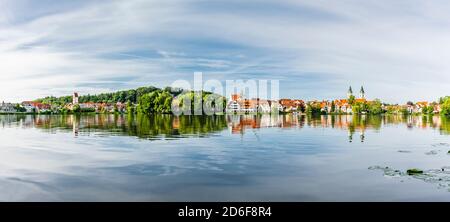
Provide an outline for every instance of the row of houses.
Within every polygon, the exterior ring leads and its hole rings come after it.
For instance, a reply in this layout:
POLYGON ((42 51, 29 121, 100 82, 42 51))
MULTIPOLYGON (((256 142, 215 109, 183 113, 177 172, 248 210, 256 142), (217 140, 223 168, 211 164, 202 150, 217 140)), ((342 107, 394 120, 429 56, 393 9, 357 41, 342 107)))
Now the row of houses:
MULTIPOLYGON (((19 104, 15 103, 6 103, 4 102, 0 103, 0 113, 36 113, 57 112, 63 108, 69 110, 74 110, 75 105, 78 105, 82 111, 86 110, 98 112, 114 112, 116 111, 121 112, 125 112, 126 108, 126 105, 120 102, 116 103, 95 103, 91 102, 85 103, 71 103, 67 104, 62 107, 52 107, 51 105, 33 101, 25 101, 19 104)), ((77 97, 74 97, 74 102, 78 102, 77 97)))
MULTIPOLYGON (((329 113, 333 110, 337 112, 352 114, 352 107, 349 103, 348 99, 338 99, 331 101, 324 100, 320 101, 315 100, 306 102, 302 100, 298 99, 287 99, 273 100, 251 99, 244 99, 241 95, 233 94, 228 102, 226 111, 229 113, 236 113, 240 112, 245 113, 253 113, 257 112, 264 113, 268 113, 276 111, 283 112, 288 112, 299 113, 304 112, 307 106, 315 107, 319 107, 320 111, 329 113)), ((355 102, 369 103, 373 102, 367 100, 364 98, 357 98, 355 102)))
POLYGON ((39 113, 52 111, 51 110, 52 107, 48 104, 44 104, 39 102, 29 101, 25 101, 21 104, 25 111, 29 113, 35 113, 33 112, 39 113))
POLYGON ((25 101, 20 104, 14 103, 8 103, 2 102, 0 105, 0 113, 10 113, 25 112, 29 113, 50 111, 51 109, 50 105, 37 102, 27 101, 25 101))
MULTIPOLYGON (((246 99, 240 94, 232 94, 227 104, 226 111, 229 113, 268 113, 276 111, 285 112, 304 112, 307 107, 326 113, 338 113, 353 114, 353 109, 352 104, 365 104, 369 106, 373 105, 376 101, 366 100, 364 88, 361 86, 358 97, 354 97, 352 88, 350 86, 347 92, 347 99, 324 100, 320 101, 316 100, 305 102, 303 100, 293 99, 268 100, 258 99, 246 99)), ((381 109, 386 112, 395 113, 404 113, 405 111, 411 114, 418 113, 441 113, 441 106, 437 103, 419 102, 415 103, 409 102, 405 105, 393 105, 381 104, 381 109)), ((361 113, 365 113, 366 111, 362 109, 361 113)))
POLYGON ((125 112, 126 110, 126 104, 120 102, 114 103, 95 103, 93 102, 79 103, 79 94, 76 92, 73 93, 72 103, 67 104, 66 103, 65 108, 69 110, 74 110, 74 107, 78 105, 79 106, 81 110, 88 110, 98 112, 116 112, 114 111, 121 112, 125 112))
POLYGON ((51 108, 50 105, 40 103, 36 102, 26 101, 20 104, 14 103, 8 103, 2 102, 0 105, 0 113, 10 113, 25 112, 29 113, 50 111, 51 108))
MULTIPOLYGON (((318 100, 310 101, 306 104, 314 107, 319 107, 321 112, 324 112, 329 113, 333 111, 335 112, 351 114, 353 112, 352 105, 350 104, 348 99, 335 99, 337 100, 328 101, 330 100, 316 101, 318 100)), ((365 103, 369 104, 374 102, 372 101, 366 100, 365 98, 357 98, 353 101, 356 103, 365 103)))
POLYGON ((263 113, 269 113, 277 111, 283 111, 283 106, 279 101, 275 100, 259 99, 260 98, 248 99, 242 97, 244 96, 237 94, 232 94, 229 101, 227 103, 226 112, 231 113, 254 113, 258 112, 263 113))
MULTIPOLYGON (((243 98, 242 94, 232 94, 227 104, 226 111, 230 113, 242 112, 247 113, 258 112, 265 113, 277 111, 286 112, 292 112, 296 113, 300 112, 304 112, 307 106, 320 107, 320 110, 328 113, 334 110, 337 112, 352 113, 352 107, 348 101, 353 97, 353 92, 350 86, 347 95, 347 99, 338 99, 331 101, 310 101, 306 103, 303 100, 297 99, 264 100, 256 98, 257 99, 247 99, 243 98)), ((362 86, 359 94, 359 98, 354 98, 354 102, 367 103, 373 102, 365 99, 365 94, 364 89, 362 86)))
POLYGON ((424 109, 432 109, 432 112, 436 114, 441 112, 441 108, 440 104, 436 103, 435 102, 431 103, 424 101, 422 102, 412 103, 408 103, 408 104, 402 107, 402 108, 407 110, 409 112, 407 113, 416 114, 423 113, 424 111, 424 109))
POLYGON ((16 112, 16 105, 18 104, 8 103, 2 102, 0 105, 0 113, 12 113, 16 112))

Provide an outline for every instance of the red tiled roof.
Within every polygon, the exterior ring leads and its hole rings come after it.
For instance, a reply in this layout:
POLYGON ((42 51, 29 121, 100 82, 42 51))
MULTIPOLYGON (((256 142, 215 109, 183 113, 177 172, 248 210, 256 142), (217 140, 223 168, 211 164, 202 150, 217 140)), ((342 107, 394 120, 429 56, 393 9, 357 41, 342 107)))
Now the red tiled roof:
POLYGON ((421 107, 425 107, 428 106, 428 102, 424 101, 420 102, 417 102, 416 104, 421 107))
POLYGON ((236 101, 240 99, 240 95, 238 94, 232 94, 231 97, 233 101, 236 101))

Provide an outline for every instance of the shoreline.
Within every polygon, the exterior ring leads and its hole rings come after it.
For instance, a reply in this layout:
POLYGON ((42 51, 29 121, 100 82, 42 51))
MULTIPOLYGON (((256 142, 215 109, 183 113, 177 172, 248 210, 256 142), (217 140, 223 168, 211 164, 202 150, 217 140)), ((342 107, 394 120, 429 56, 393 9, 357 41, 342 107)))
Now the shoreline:
MULTIPOLYGON (((252 116, 263 115, 288 115, 309 116, 422 116, 426 117, 433 116, 446 116, 439 114, 400 114, 391 113, 371 114, 357 114, 335 113, 328 114, 314 113, 297 113, 285 112, 281 112, 277 114, 273 113, 223 113, 211 115, 201 114, 203 115, 178 115, 181 116, 221 116, 226 115, 231 116, 254 115, 252 116)), ((18 116, 20 115, 35 116, 39 115, 44 116, 54 116, 77 115, 140 115, 136 113, 131 114, 127 113, 108 113, 86 112, 81 113, 0 113, 0 116, 14 115, 18 116)), ((170 113, 153 113, 149 115, 172 115, 177 116, 177 115, 170 113)), ((149 114, 141 114, 143 115, 147 115, 149 114)))

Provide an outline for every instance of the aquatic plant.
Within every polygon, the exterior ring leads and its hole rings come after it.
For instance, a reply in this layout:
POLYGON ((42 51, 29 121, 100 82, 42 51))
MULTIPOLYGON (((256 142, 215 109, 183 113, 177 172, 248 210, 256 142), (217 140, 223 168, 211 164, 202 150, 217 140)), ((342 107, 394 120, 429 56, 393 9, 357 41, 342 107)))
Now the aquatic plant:
POLYGON ((409 169, 407 170, 407 174, 410 175, 423 174, 423 170, 418 169, 414 168, 413 169, 409 169))

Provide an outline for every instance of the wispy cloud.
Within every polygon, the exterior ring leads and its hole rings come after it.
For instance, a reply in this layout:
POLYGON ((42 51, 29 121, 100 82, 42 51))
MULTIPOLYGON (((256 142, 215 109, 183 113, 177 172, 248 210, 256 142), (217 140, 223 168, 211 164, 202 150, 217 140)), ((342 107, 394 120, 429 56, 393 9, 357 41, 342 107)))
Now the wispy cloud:
POLYGON ((364 85, 369 98, 377 97, 390 102, 404 102, 408 100, 434 100, 438 97, 449 93, 450 51, 450 17, 445 2, 435 1, 321 1, 258 1, 254 0, 242 1, 173 0, 163 1, 150 0, 106 1, 27 1, 0 0, 0 100, 18 101, 48 95, 64 95, 76 90, 86 94, 148 85, 165 86, 177 79, 191 79, 193 71, 202 71, 208 78, 229 79, 259 78, 264 79, 280 79, 281 96, 311 99, 344 96, 348 85, 364 85))

